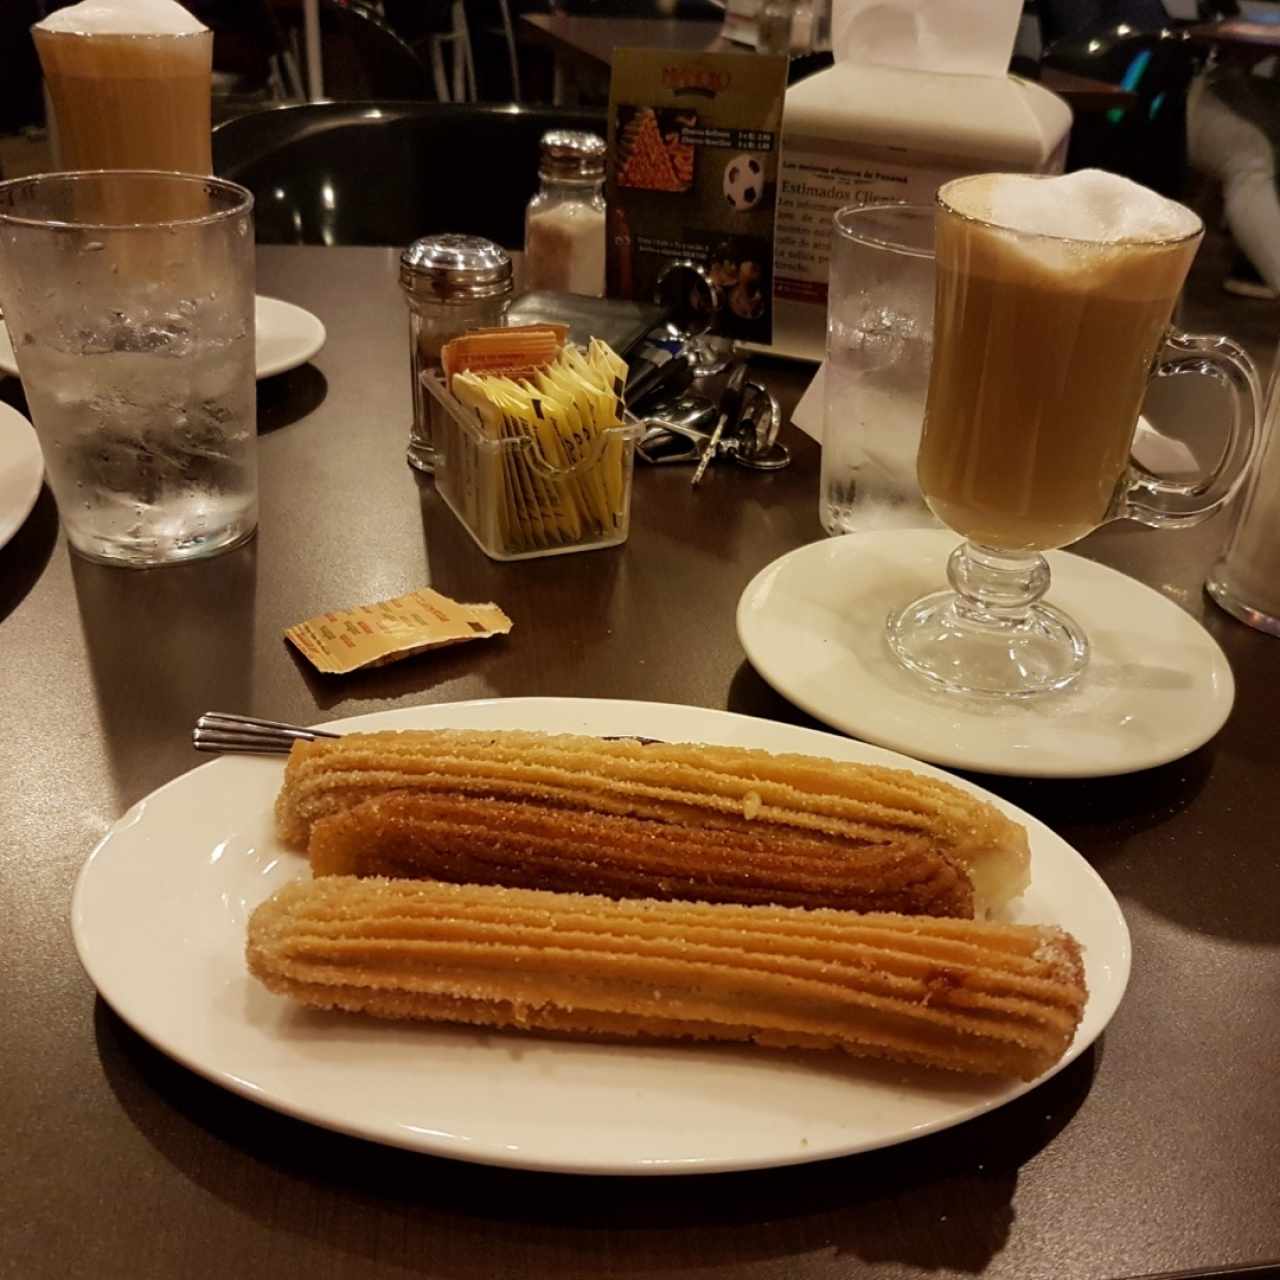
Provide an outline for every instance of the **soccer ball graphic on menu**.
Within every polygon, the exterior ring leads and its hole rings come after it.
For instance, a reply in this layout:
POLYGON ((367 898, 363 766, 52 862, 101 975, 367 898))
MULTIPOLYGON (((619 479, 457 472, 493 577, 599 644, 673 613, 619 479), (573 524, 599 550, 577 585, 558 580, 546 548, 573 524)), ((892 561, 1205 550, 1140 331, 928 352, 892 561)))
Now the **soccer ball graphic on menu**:
POLYGON ((752 155, 742 154, 730 159, 724 168, 723 189, 727 202, 737 212, 744 212, 753 208, 759 201, 763 193, 764 183, 764 169, 760 161, 752 155))

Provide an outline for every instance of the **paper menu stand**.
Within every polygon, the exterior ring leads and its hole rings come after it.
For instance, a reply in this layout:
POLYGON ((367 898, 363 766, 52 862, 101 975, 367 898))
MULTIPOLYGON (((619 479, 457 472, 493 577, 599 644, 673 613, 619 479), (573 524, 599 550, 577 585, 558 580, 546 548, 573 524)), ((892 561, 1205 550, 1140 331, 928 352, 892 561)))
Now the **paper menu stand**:
POLYGON ((787 72, 786 57, 732 52, 690 52, 640 48, 614 50, 609 104, 609 156, 607 176, 607 296, 652 303, 664 272, 675 262, 692 262, 711 279, 719 308, 712 331, 735 340, 767 345, 771 335, 773 239, 783 98, 787 72))
POLYGON ((1063 166, 1072 117, 1069 107, 1049 90, 1006 73, 1021 12, 1021 0, 835 0, 833 11, 833 66, 793 85, 786 93, 775 234, 773 352, 819 361, 824 354, 831 227, 833 214, 844 206, 890 202, 931 203, 940 184, 960 175, 983 172, 1060 172, 1063 166))

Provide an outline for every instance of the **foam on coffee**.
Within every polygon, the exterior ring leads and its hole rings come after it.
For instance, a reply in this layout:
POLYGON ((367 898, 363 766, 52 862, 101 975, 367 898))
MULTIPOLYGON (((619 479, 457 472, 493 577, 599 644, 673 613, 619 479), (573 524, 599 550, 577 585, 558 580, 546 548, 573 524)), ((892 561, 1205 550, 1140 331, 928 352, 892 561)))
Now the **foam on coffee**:
POLYGON ((204 32, 208 29, 183 7, 172 0, 82 0, 82 3, 58 10, 36 25, 39 30, 86 35, 186 35, 204 32))
POLYGON ((993 174, 949 184, 942 198, 956 211, 1017 232, 1099 243, 1153 243, 1194 235, 1201 227, 1200 219, 1191 210, 1125 178, 1099 170, 1083 170, 1065 176, 1043 177, 1014 174, 993 174))

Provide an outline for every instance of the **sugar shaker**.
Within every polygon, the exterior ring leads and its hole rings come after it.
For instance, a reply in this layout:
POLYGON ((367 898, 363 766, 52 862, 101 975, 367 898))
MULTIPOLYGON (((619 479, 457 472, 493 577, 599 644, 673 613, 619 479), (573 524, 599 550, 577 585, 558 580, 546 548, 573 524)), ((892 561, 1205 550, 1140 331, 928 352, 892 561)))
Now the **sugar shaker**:
POLYGON ((434 415, 440 411, 421 383, 422 373, 439 368, 442 344, 471 329, 503 326, 513 290, 512 262, 507 252, 495 243, 477 236, 447 233, 422 237, 401 253, 399 279, 409 310, 411 378, 414 413, 407 454, 408 463, 423 472, 433 472, 437 458, 432 426, 434 415))
POLYGON ((554 130, 542 135, 539 172, 541 187, 529 203, 526 214, 526 279, 529 290, 551 290, 600 297, 605 293, 605 204, 603 193, 607 148, 603 138, 589 132, 554 130))

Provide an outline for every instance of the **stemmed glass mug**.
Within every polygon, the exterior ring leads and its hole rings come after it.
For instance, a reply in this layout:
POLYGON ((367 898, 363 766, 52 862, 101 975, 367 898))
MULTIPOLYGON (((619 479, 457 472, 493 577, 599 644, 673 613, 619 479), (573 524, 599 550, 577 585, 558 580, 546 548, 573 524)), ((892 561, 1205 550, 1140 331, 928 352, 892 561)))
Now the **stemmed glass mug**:
POLYGON ((1245 351, 1225 337, 1191 336, 1169 327, 1172 311, 1204 231, 1201 223, 1178 237, 1093 241, 1010 229, 973 214, 984 174, 945 183, 937 197, 934 353, 917 469, 923 496, 943 524, 966 539, 948 561, 949 590, 934 592, 889 615, 889 647, 905 667, 948 690, 1018 699, 1067 688, 1088 664, 1089 641, 1077 621, 1044 600, 1051 572, 1042 552, 1071 544, 1109 521, 1126 517, 1160 529, 1196 525, 1221 508, 1237 490, 1253 455, 1261 402, 1257 371, 1245 351), (1189 483, 1159 478, 1129 458, 1142 401, 1152 377, 1205 374, 1225 384, 1230 400, 1225 446, 1214 468, 1189 483))

